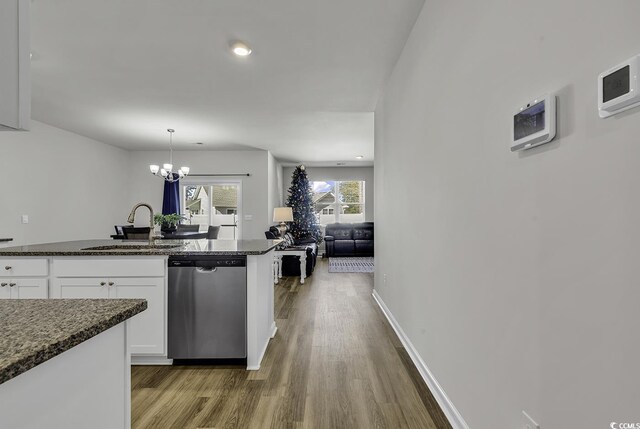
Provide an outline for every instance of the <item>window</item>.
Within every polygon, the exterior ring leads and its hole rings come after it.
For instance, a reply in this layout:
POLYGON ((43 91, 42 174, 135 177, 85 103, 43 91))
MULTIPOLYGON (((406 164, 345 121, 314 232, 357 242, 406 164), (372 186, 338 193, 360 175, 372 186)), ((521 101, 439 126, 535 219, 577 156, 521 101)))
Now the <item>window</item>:
POLYGON ((321 225, 325 225, 329 223, 340 222, 347 223, 364 222, 365 218, 365 181, 312 181, 314 201, 316 214, 321 225))

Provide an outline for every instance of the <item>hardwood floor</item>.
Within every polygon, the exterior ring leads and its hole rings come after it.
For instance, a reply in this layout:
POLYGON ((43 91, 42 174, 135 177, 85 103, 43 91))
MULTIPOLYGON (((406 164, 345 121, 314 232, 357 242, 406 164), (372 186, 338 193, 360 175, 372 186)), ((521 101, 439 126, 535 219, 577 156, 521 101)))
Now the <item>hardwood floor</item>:
POLYGON ((243 367, 137 366, 132 368, 132 425, 133 429, 184 428, 390 428, 450 429, 449 425, 389 324, 371 296, 373 285, 373 274, 347 273, 328 273, 328 262, 319 259, 313 275, 300 285, 297 278, 284 278, 276 288, 276 321, 279 331, 270 344, 259 371, 246 371, 243 367))

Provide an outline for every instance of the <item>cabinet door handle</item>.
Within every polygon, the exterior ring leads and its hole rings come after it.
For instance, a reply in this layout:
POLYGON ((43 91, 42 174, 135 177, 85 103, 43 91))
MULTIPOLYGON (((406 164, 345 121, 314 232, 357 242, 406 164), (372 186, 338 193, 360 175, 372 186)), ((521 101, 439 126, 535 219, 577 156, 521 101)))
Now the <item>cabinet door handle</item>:
POLYGON ((9 283, 9 286, 12 287, 16 286, 16 283, 9 283))
POLYGON ((105 286, 106 284, 106 282, 100 282, 100 286, 105 286))
POLYGON ((110 286, 113 286, 114 284, 114 282, 110 282, 112 281, 108 282, 109 287, 110 286))
POLYGON ((8 271, 12 269, 12 267, 10 266, 6 266, 3 268, 8 271))
POLYGON ((3 287, 7 286, 7 283, 5 282, 1 283, 0 282, 0 286, 3 287))

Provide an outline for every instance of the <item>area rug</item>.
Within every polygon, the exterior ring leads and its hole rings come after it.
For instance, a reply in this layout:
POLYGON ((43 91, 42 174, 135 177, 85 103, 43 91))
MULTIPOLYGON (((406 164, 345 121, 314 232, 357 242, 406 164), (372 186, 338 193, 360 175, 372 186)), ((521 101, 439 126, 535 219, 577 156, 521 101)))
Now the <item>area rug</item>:
POLYGON ((332 273, 370 273, 374 272, 374 257, 338 257, 336 258, 329 258, 329 272, 332 273))

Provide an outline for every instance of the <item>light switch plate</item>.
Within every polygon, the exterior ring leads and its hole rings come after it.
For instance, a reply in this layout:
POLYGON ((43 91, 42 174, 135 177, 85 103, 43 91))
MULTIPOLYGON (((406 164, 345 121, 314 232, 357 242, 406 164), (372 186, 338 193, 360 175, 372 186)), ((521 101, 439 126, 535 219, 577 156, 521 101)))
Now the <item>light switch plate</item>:
POLYGON ((540 426, 524 411, 522 411, 522 429, 540 429, 540 426))
POLYGON ((245 215, 244 216, 244 220, 247 221, 251 221, 253 218, 253 216, 249 214, 245 215))
POLYGON ((25 214, 21 216, 21 220, 22 224, 28 224, 29 222, 29 216, 25 214))

